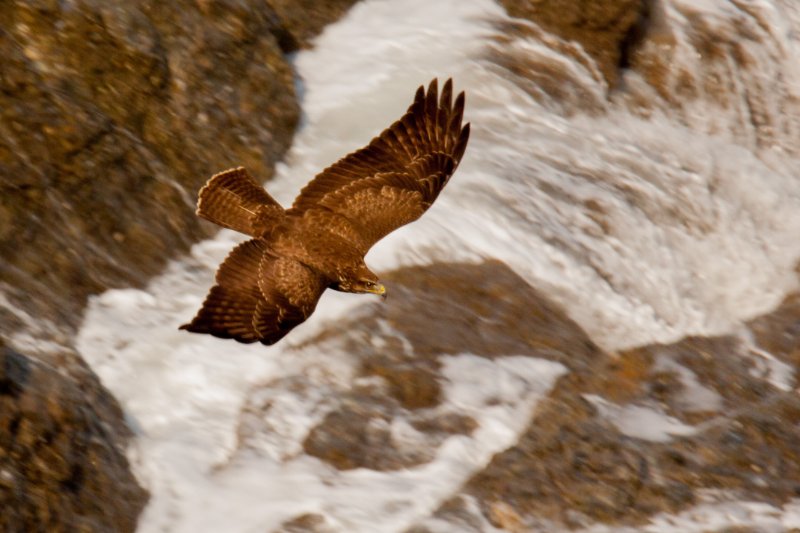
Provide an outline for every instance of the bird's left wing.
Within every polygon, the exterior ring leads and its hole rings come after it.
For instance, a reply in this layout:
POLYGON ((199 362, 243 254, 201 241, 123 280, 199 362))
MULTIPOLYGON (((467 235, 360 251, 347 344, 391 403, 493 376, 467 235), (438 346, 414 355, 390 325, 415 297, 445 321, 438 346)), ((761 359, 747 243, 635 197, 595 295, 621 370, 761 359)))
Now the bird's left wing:
POLYGON ((222 338, 231 338, 243 343, 260 342, 267 345, 275 343, 311 315, 325 287, 324 279, 297 261, 272 254, 264 240, 252 239, 237 246, 228 256, 219 268, 216 275, 216 283, 210 290, 201 308, 191 322, 179 328, 198 333, 206 333, 222 338))
POLYGON ((301 192, 289 212, 300 213, 314 209, 330 211, 346 218, 360 236, 359 243, 365 251, 381 238, 395 229, 420 217, 438 196, 461 160, 469 138, 469 123, 462 127, 465 93, 460 93, 453 102, 451 79, 445 83, 439 97, 437 81, 433 79, 426 92, 422 86, 417 91, 414 101, 403 117, 381 133, 364 148, 350 154, 315 177, 301 192))

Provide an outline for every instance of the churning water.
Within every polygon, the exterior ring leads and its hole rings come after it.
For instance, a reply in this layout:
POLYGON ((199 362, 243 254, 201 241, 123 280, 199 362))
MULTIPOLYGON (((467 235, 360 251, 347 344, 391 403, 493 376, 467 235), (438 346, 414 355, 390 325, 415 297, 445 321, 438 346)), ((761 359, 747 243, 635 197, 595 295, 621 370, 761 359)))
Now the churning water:
MULTIPOLYGON (((721 93, 696 92, 676 106, 666 104, 677 86, 665 81, 667 96, 649 88, 634 72, 626 74, 624 85, 649 111, 637 110, 633 96, 606 99, 607 85, 585 56, 553 38, 504 37, 509 18, 490 0, 363 0, 296 58, 305 117, 291 151, 268 188, 285 206, 316 172, 367 141, 403 113, 419 84, 450 77, 467 95, 466 117, 474 131, 464 161, 437 203, 421 220, 390 235, 370 252, 366 262, 378 273, 407 265, 498 258, 565 310, 600 345, 610 350, 654 342, 670 342, 688 334, 707 335, 734 330, 742 321, 770 310, 795 286, 800 247, 800 43, 800 15, 790 2, 753 2, 749 38, 741 47, 757 66, 722 83, 721 93), (513 63, 549 65, 571 97, 558 100, 537 92, 505 66, 513 63), (759 109, 759 119, 742 117, 759 109)), ((174 263, 145 290, 112 290, 92 300, 78 339, 79 350, 121 402, 137 435, 130 452, 133 469, 152 497, 140 523, 140 531, 268 531, 303 513, 323 514, 334 531, 401 531, 428 516, 496 453, 512 445, 527 424, 535 406, 565 371, 564 365, 515 355, 487 360, 467 353, 443 358, 446 406, 471 415, 480 425, 471 436, 450 436, 426 465, 395 472, 362 469, 340 472, 302 452, 303 437, 325 414, 328 393, 353 386, 355 361, 335 344, 303 343, 344 316, 356 316, 371 298, 326 292, 314 316, 275 347, 248 346, 178 331, 177 326, 192 317, 212 282, 214 269, 240 237, 224 230, 214 239, 196 244, 190 256, 174 263), (237 451, 245 418, 242 409, 257 393, 271 405, 262 442, 247 454, 237 451)), ((697 80, 709 75, 705 61, 687 41, 692 17, 701 17, 716 34, 735 39, 740 29, 734 2, 666 0, 659 24, 672 29, 671 68, 697 80)), ((765 521, 800 520, 797 514, 708 508, 657 523, 687 530, 765 521), (751 522, 724 519, 745 514, 751 522)), ((404 427, 391 428, 402 439, 404 427)))

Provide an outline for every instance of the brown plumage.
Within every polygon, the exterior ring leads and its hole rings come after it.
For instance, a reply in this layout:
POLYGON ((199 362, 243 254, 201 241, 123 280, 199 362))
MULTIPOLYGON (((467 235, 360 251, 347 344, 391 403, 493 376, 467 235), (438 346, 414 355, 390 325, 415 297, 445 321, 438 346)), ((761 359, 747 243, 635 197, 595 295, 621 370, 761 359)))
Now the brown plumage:
POLYGON ((464 92, 453 100, 451 79, 445 83, 439 97, 437 81, 433 80, 426 91, 420 86, 406 114, 363 148, 350 154, 320 173, 302 189, 291 208, 285 210, 241 167, 214 175, 200 191, 197 209, 198 216, 253 237, 235 248, 217 270, 216 280, 197 315, 180 329, 250 343, 273 344, 310 316, 325 289, 385 295, 385 289, 364 263, 364 257, 372 245, 392 231, 420 217, 435 200, 460 162, 468 142, 469 124, 462 126, 464 92))

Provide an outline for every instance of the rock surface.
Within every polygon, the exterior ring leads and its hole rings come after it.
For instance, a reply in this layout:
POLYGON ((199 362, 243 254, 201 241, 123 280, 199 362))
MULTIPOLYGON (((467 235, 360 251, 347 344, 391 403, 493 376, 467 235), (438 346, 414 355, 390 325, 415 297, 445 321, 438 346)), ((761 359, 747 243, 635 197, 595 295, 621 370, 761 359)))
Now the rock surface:
POLYGON ((138 513, 147 500, 147 493, 138 486, 128 467, 124 446, 129 433, 116 402, 74 353, 65 355, 72 363, 62 365, 70 371, 61 372, 3 345, 0 339, 0 509, 0 531, 131 531, 135 529, 138 513))
POLYGON ((241 164, 262 180, 271 177, 273 166, 289 145, 299 116, 292 71, 283 53, 296 47, 284 41, 293 39, 303 44, 328 21, 342 13, 351 2, 338 2, 307 16, 312 6, 254 1, 100 2, 86 0, 70 6, 57 2, 4 2, 0 8, 0 173, 0 250, 5 259, 0 267, 0 282, 10 300, 38 317, 76 326, 86 296, 112 286, 139 284, 213 228, 198 221, 193 212, 197 190, 211 174, 241 164))
POLYGON ((619 103, 638 114, 650 116, 659 111, 699 131, 721 135, 758 151, 776 149, 797 155, 800 145, 796 118, 800 110, 794 61, 780 34, 771 29, 783 23, 778 21, 781 11, 797 10, 794 4, 785 1, 779 10, 770 4, 734 2, 721 9, 724 16, 697 3, 644 0, 538 0, 501 0, 510 15, 535 24, 508 23, 502 40, 523 36, 548 52, 532 53, 525 47, 518 53, 492 55, 493 61, 507 70, 512 77, 536 99, 566 115, 581 111, 595 114, 612 110, 610 103, 619 103), (596 94, 585 81, 586 76, 606 79, 606 94, 596 94), (564 56, 576 62, 581 68, 563 69, 564 56))
POLYGON ((560 361, 579 361, 588 364, 602 354, 578 326, 500 261, 488 261, 479 265, 440 263, 425 267, 403 268, 381 276, 390 291, 391 305, 376 304, 366 315, 338 325, 337 331, 325 333, 311 343, 328 342, 333 335, 359 363, 361 385, 349 390, 326 393, 331 405, 327 414, 307 435, 303 450, 339 469, 368 468, 376 470, 393 470, 430 462, 445 438, 454 435, 469 435, 478 426, 472 418, 443 405, 442 387, 448 381, 441 371, 440 356, 468 353, 491 359, 511 355, 539 357, 560 361), (396 435, 407 425, 412 427, 401 436, 396 435))
MULTIPOLYGON (((474 420, 447 409, 441 360, 465 352, 493 360, 510 354, 555 360, 568 368, 514 445, 498 454, 434 513, 434 520, 443 520, 463 531, 486 531, 487 525, 517 532, 587 527, 596 523, 638 527, 660 512, 675 513, 705 502, 740 498, 780 506, 800 494, 800 406, 794 387, 800 332, 800 296, 792 294, 777 310, 748 322, 739 335, 685 338, 672 344, 645 346, 613 354, 601 351, 572 320, 500 262, 491 261, 479 265, 443 264, 400 269, 381 276, 390 291, 391 306, 381 304, 307 342, 324 348, 329 342, 342 343, 361 369, 352 386, 323 392, 328 410, 308 432, 302 450, 340 470, 360 468, 382 471, 418 466, 431 462, 447 436, 471 434, 479 426, 474 420), (402 429, 410 424, 417 433, 402 429)), ((407 530, 416 533, 432 531, 423 521, 407 530)))
POLYGON ((186 2, 83 2, 75 9, 56 2, 9 2, 0 7, 3 64, 0 172, 4 176, 0 217, 9 223, 0 238, 0 251, 11 260, 0 267, 0 277, 14 301, 24 301, 34 314, 75 326, 86 296, 111 286, 142 283, 169 259, 209 232, 195 218, 192 207, 197 189, 212 173, 241 163, 263 180, 289 144, 298 115, 291 70, 270 30, 277 26, 273 15, 262 3, 186 2))
POLYGON ((574 0, 570 1, 556 0, 500 0, 511 16, 531 20, 545 30, 555 34, 564 40, 577 42, 596 63, 599 69, 612 88, 619 82, 620 69, 628 66, 630 50, 641 37, 647 25, 653 0, 574 0))
MULTIPOLYGON (((800 295, 791 295, 778 310, 748 323, 740 336, 693 338, 611 354, 602 352, 574 322, 502 263, 488 262, 479 265, 443 264, 403 269, 383 276, 391 288, 391 305, 377 305, 370 318, 339 324, 357 368, 352 387, 325 395, 324 410, 302 440, 302 450, 287 447, 287 457, 305 452, 338 469, 396 470, 426 464, 449 436, 473 434, 479 423, 447 406, 440 356, 467 353, 488 359, 512 355, 555 360, 569 368, 515 445, 498 455, 435 514, 467 531, 481 531, 487 522, 510 531, 580 527, 596 522, 637 526, 659 511, 681 511, 717 491, 779 505, 800 493, 800 436, 796 422, 800 417, 793 370, 800 361, 800 295), (673 434, 624 423, 632 415, 666 422, 673 434)), ((305 47, 326 22, 344 12, 352 0, 328 3, 248 0, 102 2, 85 0, 70 3, 10 1, 0 5, 0 274, 0 288, 10 301, 0 312, 3 336, 43 319, 69 331, 78 323, 86 296, 111 286, 141 284, 166 261, 212 230, 193 215, 196 190, 213 172, 241 163, 265 180, 289 143, 299 115, 292 73, 283 54, 305 47)), ((0 530, 132 531, 146 497, 131 475, 123 452, 128 431, 117 405, 75 353, 63 349, 37 359, 0 345, 0 530)), ((743 110, 731 130, 749 145, 769 146, 775 132, 790 128, 792 93, 768 101, 765 81, 742 102, 731 98, 730 86, 771 69, 777 77, 781 61, 756 60, 738 38, 770 44, 758 6, 743 6, 731 24, 716 25, 688 3, 679 5, 686 27, 670 27, 659 1, 502 1, 512 15, 538 23, 525 31, 555 34, 570 56, 584 61, 643 114, 660 101, 691 124, 694 100, 743 110)), ((609 104, 543 62, 504 65, 566 109, 599 110, 609 104)), ((271 404, 267 401, 246 406, 239 447, 252 447, 273 429, 263 423, 271 404)), ((282 524, 285 531, 335 531, 323 514, 304 514, 282 524)), ((340 334, 334 331, 312 341, 321 345, 340 334)), ((409 531, 429 531, 423 523, 409 531)))
POLYGON ((110 287, 142 284, 170 259, 216 229, 194 216, 196 190, 214 173, 241 164, 264 181, 290 144, 299 115, 294 76, 285 54, 305 45, 326 23, 341 15, 354 0, 341 0, 320 9, 313 3, 214 0, 210 1, 17 1, 0 3, 0 255, 0 338, 24 344, 27 356, 7 346, 0 350, 0 530, 131 531, 147 498, 131 474, 123 451, 128 434, 119 406, 69 346, 87 297, 110 287))
POLYGON ((325 25, 341 17, 357 0, 328 0, 321 2, 314 0, 267 0, 267 4, 274 10, 280 22, 280 26, 288 37, 287 41, 290 46, 305 48, 309 47, 313 38, 323 30, 325 25))
POLYGON ((779 506, 800 494, 800 426, 800 401, 794 389, 797 348, 800 344, 800 300, 795 293, 775 311, 751 321, 741 336, 687 338, 673 344, 647 346, 618 354, 587 357, 575 351, 567 364, 572 371, 560 381, 517 444, 499 455, 465 485, 462 494, 441 507, 435 516, 456 523, 475 524, 475 518, 466 501, 476 502, 483 517, 495 526, 515 531, 568 527, 584 527, 597 522, 637 526, 659 512, 675 512, 704 501, 715 492, 725 499, 737 498, 767 502, 779 506), (675 433, 653 433, 650 428, 667 424, 675 433), (793 366, 772 366, 773 356, 793 366))
POLYGON ((741 2, 733 2, 725 7, 721 16, 703 8, 701 4, 688 2, 654 3, 642 38, 630 49, 628 63, 632 76, 626 76, 626 100, 646 116, 655 108, 663 110, 693 128, 715 134, 722 134, 758 151, 778 148, 792 154, 800 154, 800 136, 795 119, 800 111, 794 60, 781 35, 770 28, 786 23, 777 19, 796 9, 796 3, 777 1, 776 5, 741 2), (699 108, 707 112, 702 118, 698 112, 699 108))

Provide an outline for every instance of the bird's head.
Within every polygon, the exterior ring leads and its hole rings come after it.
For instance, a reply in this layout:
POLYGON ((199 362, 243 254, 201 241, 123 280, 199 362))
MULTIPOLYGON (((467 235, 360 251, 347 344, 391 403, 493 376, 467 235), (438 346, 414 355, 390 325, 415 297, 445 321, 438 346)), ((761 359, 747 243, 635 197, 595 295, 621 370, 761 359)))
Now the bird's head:
POLYGON ((356 293, 367 293, 376 294, 386 299, 386 290, 383 284, 379 280, 376 274, 369 270, 364 264, 360 265, 344 279, 340 279, 337 288, 342 291, 356 293))

